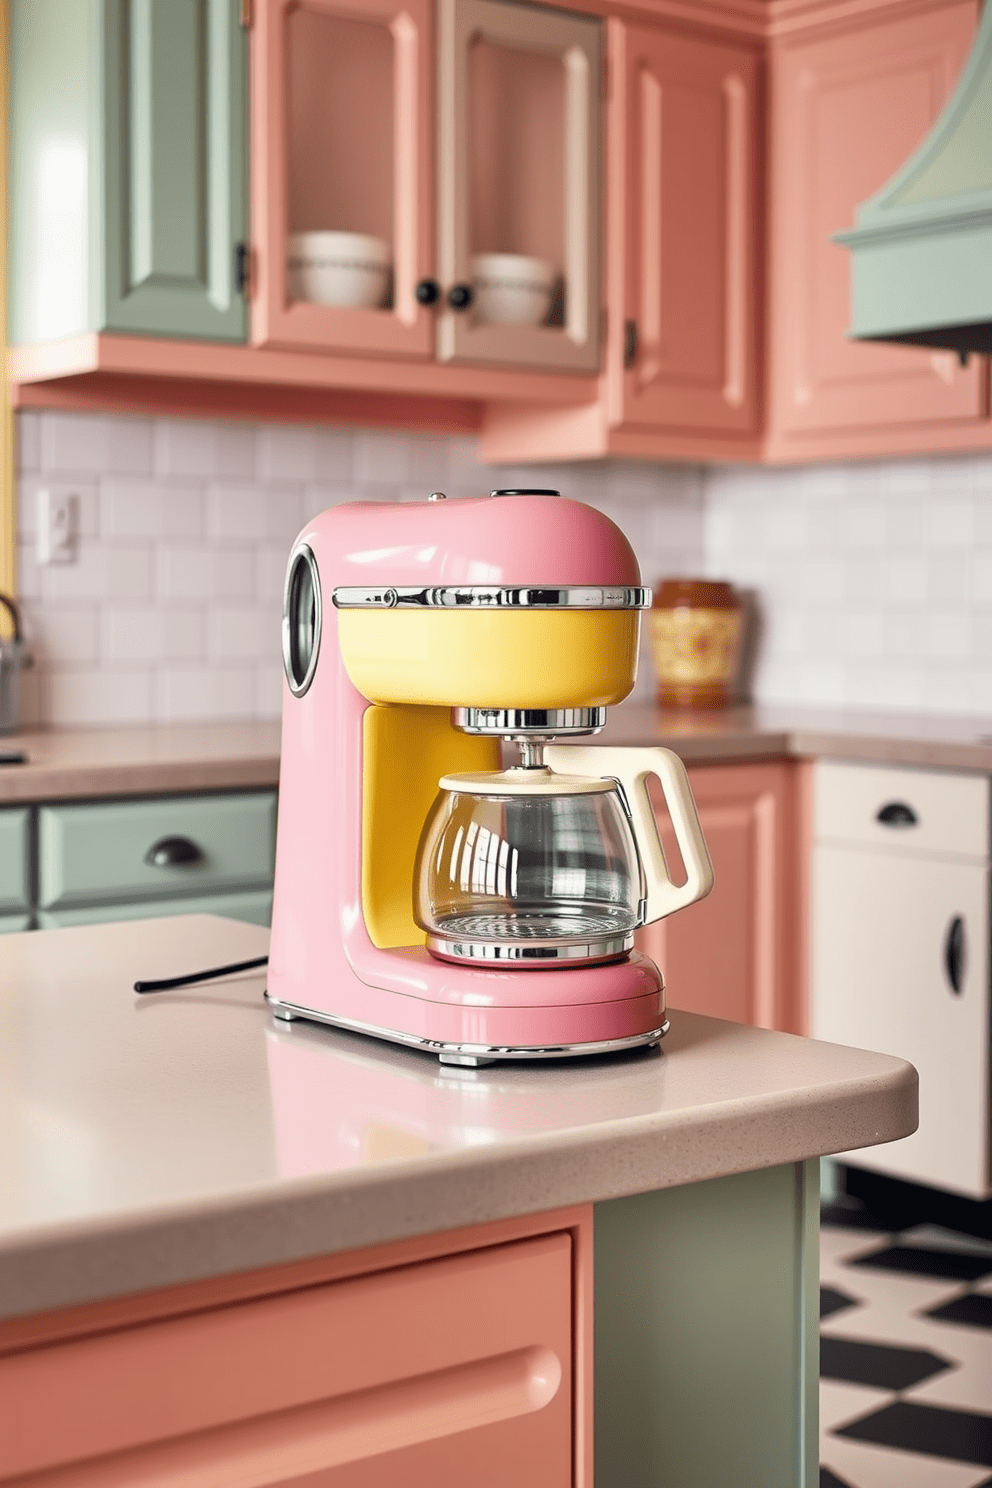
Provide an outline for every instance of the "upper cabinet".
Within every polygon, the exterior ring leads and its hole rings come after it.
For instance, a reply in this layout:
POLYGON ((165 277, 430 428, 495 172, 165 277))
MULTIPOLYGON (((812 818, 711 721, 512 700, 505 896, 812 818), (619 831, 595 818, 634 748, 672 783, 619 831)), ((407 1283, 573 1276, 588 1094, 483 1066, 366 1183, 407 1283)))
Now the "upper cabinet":
POLYGON ((246 236, 245 126, 247 54, 236 0, 105 0, 97 6, 78 0, 16 0, 11 11, 11 332, 13 342, 44 342, 97 330, 242 341, 246 331, 246 308, 238 280, 238 245, 246 236))
POLYGON ((975 30, 977 0, 814 0, 798 5, 672 0, 576 0, 588 13, 512 0, 11 0, 11 386, 14 405, 321 419, 480 433, 482 457, 496 461, 591 458, 610 454, 662 459, 790 461, 992 446, 987 359, 849 341, 849 255, 833 238, 924 136, 954 85, 975 30))
POLYGON ((360 7, 337 0, 265 0, 259 6, 252 49, 253 243, 258 284, 251 317, 254 344, 522 367, 596 371, 599 360, 599 162, 600 22, 550 10, 489 0, 441 0, 437 40, 431 0, 362 0, 360 7))
POLYGON ((359 7, 339 0, 265 0, 257 9, 252 46, 252 238, 254 286, 251 334, 255 345, 366 352, 424 358, 432 354, 434 313, 417 299, 417 283, 431 281, 434 271, 433 180, 433 33, 431 0, 363 0, 359 7))
POLYGON ((758 261, 759 62, 756 52, 652 26, 632 26, 618 20, 609 23, 613 90, 610 107, 610 278, 609 423, 629 430, 643 429, 685 434, 757 433, 759 397, 758 320, 761 300, 758 261))
POLYGON ((893 174, 925 136, 954 87, 970 46, 978 17, 974 0, 928 9, 894 7, 874 16, 861 13, 843 29, 781 42, 773 62, 770 278, 771 453, 781 459, 952 447, 989 437, 986 359, 974 356, 964 368, 953 353, 849 340, 851 256, 831 235, 852 225, 857 207, 893 174))

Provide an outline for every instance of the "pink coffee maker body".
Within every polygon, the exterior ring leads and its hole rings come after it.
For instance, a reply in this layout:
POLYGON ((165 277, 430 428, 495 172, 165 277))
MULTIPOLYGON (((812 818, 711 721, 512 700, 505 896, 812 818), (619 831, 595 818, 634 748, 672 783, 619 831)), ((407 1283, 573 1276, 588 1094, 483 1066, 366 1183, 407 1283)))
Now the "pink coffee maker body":
MULTIPOLYGON (((413 914, 414 869, 420 835, 442 776, 455 771, 499 771, 501 739, 530 734, 566 740, 601 728, 606 707, 628 695, 635 678, 640 609, 650 602, 631 548, 618 528, 599 512, 551 493, 526 492, 419 503, 355 503, 327 510, 304 528, 293 549, 287 573, 283 639, 286 674, 273 916, 267 997, 277 1018, 306 1017, 429 1051, 446 1063, 463 1065, 600 1052, 657 1043, 665 1029, 664 982, 654 961, 632 948, 605 964, 458 964, 432 956, 413 914)), ((708 890, 703 871, 694 898, 708 890)))

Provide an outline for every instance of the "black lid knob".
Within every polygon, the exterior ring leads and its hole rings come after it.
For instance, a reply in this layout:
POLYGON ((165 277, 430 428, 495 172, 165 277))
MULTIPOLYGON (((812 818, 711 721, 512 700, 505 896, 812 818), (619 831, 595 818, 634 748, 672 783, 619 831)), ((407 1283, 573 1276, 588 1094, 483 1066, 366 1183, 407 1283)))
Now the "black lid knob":
POLYGON ((491 497, 526 496, 537 496, 560 497, 560 492, 552 489, 530 488, 521 488, 517 489, 500 489, 491 491, 491 497))

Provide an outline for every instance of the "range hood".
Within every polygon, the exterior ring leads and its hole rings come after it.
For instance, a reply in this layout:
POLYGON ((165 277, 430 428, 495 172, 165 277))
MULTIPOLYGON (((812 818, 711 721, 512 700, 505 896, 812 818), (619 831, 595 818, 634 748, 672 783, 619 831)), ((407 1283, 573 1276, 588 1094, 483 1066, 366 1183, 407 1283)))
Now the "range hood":
POLYGON ((992 353, 992 0, 987 0, 973 49, 955 92, 923 144, 893 178, 857 210, 857 227, 834 236, 852 252, 852 338, 904 342, 958 351, 963 360, 969 352, 992 353))

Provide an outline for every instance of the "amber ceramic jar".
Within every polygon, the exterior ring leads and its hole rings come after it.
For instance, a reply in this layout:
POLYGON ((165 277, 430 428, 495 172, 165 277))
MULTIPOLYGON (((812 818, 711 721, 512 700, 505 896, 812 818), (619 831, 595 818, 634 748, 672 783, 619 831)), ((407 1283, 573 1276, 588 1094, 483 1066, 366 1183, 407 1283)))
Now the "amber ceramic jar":
POLYGON ((740 656, 743 612, 741 602, 729 583, 691 578, 675 578, 661 581, 655 588, 649 619, 653 655, 658 684, 657 698, 662 707, 720 707, 730 704, 740 656))

